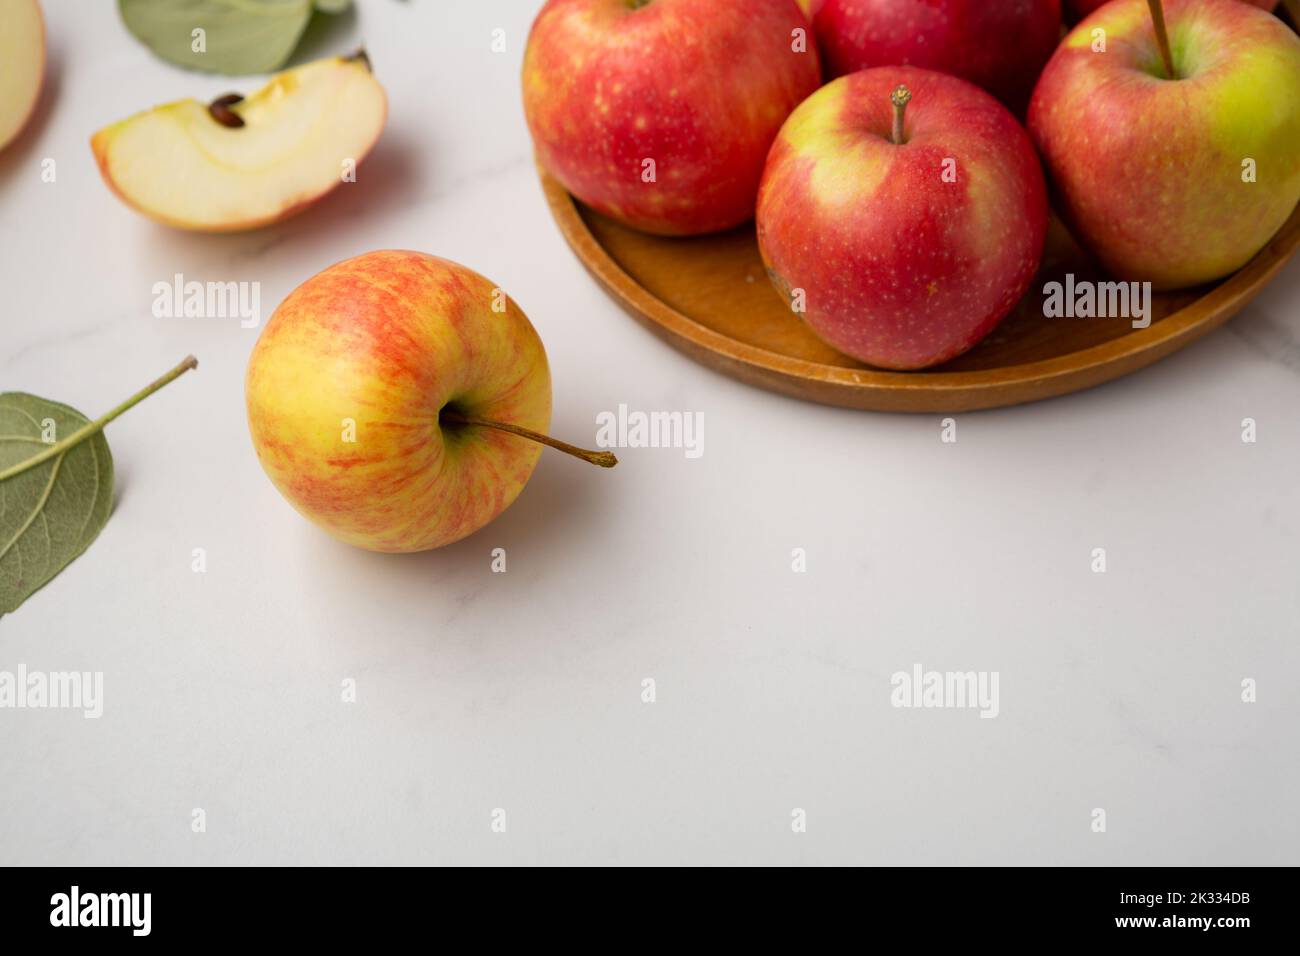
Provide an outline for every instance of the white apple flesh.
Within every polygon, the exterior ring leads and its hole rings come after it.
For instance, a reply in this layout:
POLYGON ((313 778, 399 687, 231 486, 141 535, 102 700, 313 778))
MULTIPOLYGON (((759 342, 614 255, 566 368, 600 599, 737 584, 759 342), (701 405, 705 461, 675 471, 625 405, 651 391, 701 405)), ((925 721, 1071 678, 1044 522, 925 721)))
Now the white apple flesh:
POLYGON ((159 222, 185 229, 218 232, 257 228, 294 215, 342 183, 378 139, 386 119, 386 97, 363 55, 324 59, 278 74, 259 92, 221 108, 186 99, 143 112, 96 132, 91 145, 105 181, 126 203, 159 222))
POLYGON ((37 102, 43 81, 45 62, 45 42, 43 18, 37 0, 0 0, 0 150, 8 145, 24 128, 37 102))

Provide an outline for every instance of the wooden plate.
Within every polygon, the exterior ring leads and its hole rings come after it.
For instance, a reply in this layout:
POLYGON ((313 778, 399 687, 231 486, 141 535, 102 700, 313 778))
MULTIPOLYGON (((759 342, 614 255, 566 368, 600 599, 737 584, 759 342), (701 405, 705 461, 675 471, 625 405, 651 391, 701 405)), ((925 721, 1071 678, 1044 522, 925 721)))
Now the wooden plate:
POLYGON ((1300 207, 1255 258, 1228 279, 1191 290, 1153 295, 1151 326, 1134 330, 1129 319, 1045 318, 1042 313, 1043 283, 1074 272, 1076 279, 1105 279, 1056 219, 1052 221, 1042 270, 1015 311, 975 348, 951 362, 923 372, 891 372, 863 365, 832 350, 814 336, 772 288, 761 260, 752 224, 720 235, 672 240, 634 232, 576 202, 559 183, 540 170, 547 201, 566 239, 591 274, 628 313, 696 361, 747 383, 796 397, 838 406, 884 411, 931 412, 976 410, 1039 400, 1098 385, 1152 364, 1222 325, 1251 300, 1280 269, 1300 242, 1300 207))

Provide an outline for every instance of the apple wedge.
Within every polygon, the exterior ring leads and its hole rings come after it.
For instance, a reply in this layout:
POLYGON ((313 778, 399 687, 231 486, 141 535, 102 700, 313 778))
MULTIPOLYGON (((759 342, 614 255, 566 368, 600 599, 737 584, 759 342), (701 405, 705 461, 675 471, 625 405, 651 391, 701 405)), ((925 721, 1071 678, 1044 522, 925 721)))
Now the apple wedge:
POLYGON ((45 41, 43 17, 37 0, 0 0, 0 150, 8 145, 21 131, 30 117, 42 87, 45 64, 45 41))
POLYGON ((353 56, 322 59, 275 75, 265 87, 245 99, 234 93, 205 104, 189 99, 166 104, 108 126, 92 136, 91 145, 104 180, 129 206, 166 225, 199 231, 220 232, 246 230, 274 223, 301 211, 345 181, 378 139, 386 120, 386 95, 372 74, 364 52, 353 56))

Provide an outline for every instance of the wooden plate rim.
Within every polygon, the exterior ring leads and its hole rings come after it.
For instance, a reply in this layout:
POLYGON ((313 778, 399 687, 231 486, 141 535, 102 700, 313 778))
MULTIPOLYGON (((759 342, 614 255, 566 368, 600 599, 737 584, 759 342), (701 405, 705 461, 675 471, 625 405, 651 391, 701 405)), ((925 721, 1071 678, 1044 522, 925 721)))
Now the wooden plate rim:
POLYGON ((897 372, 867 368, 857 369, 821 364, 756 347, 709 329, 654 296, 620 266, 593 235, 570 193, 538 164, 546 200, 563 235, 585 267, 628 313, 661 329, 683 344, 750 367, 768 381, 785 379, 790 386, 811 382, 859 393, 884 392, 966 393, 973 396, 972 407, 986 407, 1054 396, 1124 375, 1165 357, 1226 322, 1263 288, 1300 244, 1300 205, 1262 250, 1243 267, 1196 300, 1145 329, 1135 330, 1107 342, 1048 359, 990 369, 944 372, 897 372), (1088 373, 1114 365, 1112 373, 1098 378, 1088 373))

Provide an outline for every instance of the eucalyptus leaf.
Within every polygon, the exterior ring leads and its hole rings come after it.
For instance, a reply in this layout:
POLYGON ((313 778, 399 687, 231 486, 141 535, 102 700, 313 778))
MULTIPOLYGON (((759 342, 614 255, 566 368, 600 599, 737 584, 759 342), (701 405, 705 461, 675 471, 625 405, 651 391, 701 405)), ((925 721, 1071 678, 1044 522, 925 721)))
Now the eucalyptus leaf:
MULTIPOLYGON (((19 605, 62 570, 94 541, 108 520, 113 494, 113 462, 106 439, 101 431, 45 462, 19 473, 0 484, 0 616, 16 610, 19 605)), ((51 437, 72 435, 90 422, 84 415, 65 405, 22 393, 0 393, 0 471, 16 465, 48 447, 51 437)))
POLYGON ((180 0, 119 0, 119 11, 128 29, 157 55, 170 62, 196 70, 232 75, 267 73, 278 69, 287 61, 297 45, 315 9, 328 13, 341 13, 350 6, 350 0, 180 0))
POLYGON ((111 421, 198 364, 191 355, 179 365, 95 421, 64 404, 18 392, 0 394, 0 617, 13 611, 87 549, 107 523, 112 506, 114 473, 110 450, 102 430, 111 421))

